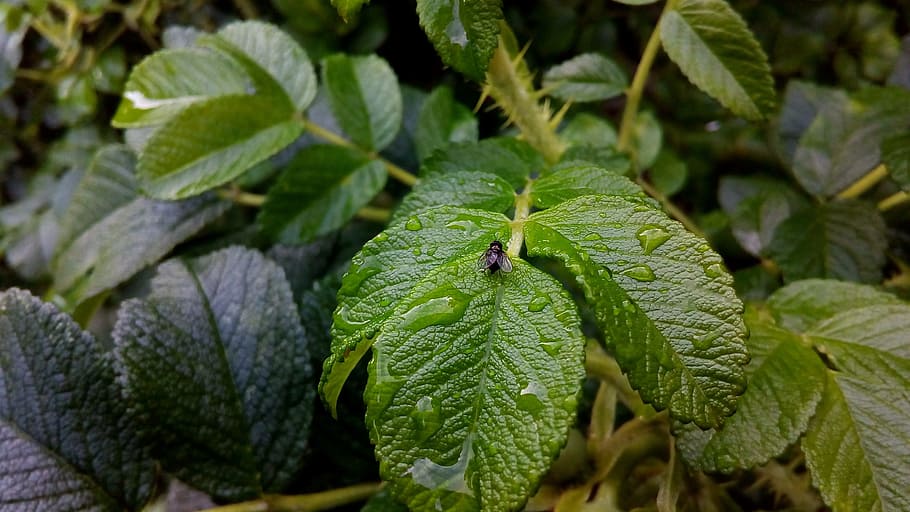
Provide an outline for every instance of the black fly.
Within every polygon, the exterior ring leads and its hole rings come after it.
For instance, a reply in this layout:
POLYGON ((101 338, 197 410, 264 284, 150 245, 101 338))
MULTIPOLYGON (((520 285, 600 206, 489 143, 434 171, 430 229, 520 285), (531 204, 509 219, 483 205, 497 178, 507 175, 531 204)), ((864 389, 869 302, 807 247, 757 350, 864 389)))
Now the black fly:
POLYGON ((477 261, 477 269, 482 272, 489 269, 491 275, 499 271, 503 273, 508 273, 512 271, 512 263, 508 255, 503 249, 502 243, 495 239, 477 261))

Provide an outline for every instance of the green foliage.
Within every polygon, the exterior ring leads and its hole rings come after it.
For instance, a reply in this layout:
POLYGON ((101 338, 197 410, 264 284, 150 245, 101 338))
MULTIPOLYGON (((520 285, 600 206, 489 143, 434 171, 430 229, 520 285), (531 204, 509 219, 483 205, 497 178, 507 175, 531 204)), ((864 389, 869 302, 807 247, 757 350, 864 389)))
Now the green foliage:
POLYGON ((179 2, 48 0, 0 5, 0 446, 0 509, 5 511, 187 508, 162 498, 178 479, 234 510, 319 510, 369 499, 364 510, 908 510, 910 390, 910 245, 908 236, 910 91, 910 12, 892 2, 817 3, 695 0, 584 2, 420 0, 416 3, 354 0, 179 2))

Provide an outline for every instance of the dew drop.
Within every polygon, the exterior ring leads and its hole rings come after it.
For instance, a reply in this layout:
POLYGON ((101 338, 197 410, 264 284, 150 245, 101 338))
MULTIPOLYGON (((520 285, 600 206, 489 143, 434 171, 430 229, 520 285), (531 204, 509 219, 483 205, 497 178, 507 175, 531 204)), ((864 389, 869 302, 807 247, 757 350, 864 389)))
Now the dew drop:
POLYGON ((417 401, 415 409, 411 412, 410 416, 414 422, 420 441, 424 441, 430 437, 441 428, 442 424, 440 410, 438 403, 428 396, 424 396, 417 401))
POLYGON ((388 298, 382 298, 381 300, 380 298, 379 305, 382 307, 386 307, 390 305, 392 301, 388 298))
POLYGON ((466 472, 468 464, 473 457, 472 437, 468 437, 463 444, 458 460, 453 465, 444 465, 438 464, 426 457, 417 459, 407 471, 415 483, 431 490, 444 489, 464 494, 473 495, 466 478, 466 472))
POLYGON ((599 233, 593 232, 585 236, 584 239, 586 241, 595 241, 600 240, 603 238, 602 237, 599 233))
POLYGON ((636 312, 636 308, 634 304, 630 301, 626 300, 622 300, 622 307, 626 312, 630 313, 634 313, 636 312))
POLYGON ((380 233, 374 237, 374 241, 377 242, 383 242, 387 240, 388 240, 388 235, 386 232, 382 232, 380 233))
POLYGON ((463 316, 471 297, 451 286, 446 286, 432 291, 414 302, 409 310, 402 315, 401 327, 414 331, 422 329, 431 325, 449 325, 455 322, 463 316))
POLYGON ((706 350, 711 347, 712 343, 721 336, 721 331, 716 330, 700 336, 695 337, 692 341, 695 348, 701 350, 706 350))
POLYGON ((530 301, 527 307, 528 311, 533 312, 538 312, 542 310, 550 303, 550 299, 548 295, 538 295, 530 301))
POLYGON ((672 236, 665 229, 659 226, 651 224, 646 224, 639 229, 636 235, 645 254, 650 254, 656 249, 668 240, 672 236))
POLYGON ((541 340, 541 345, 546 352, 552 357, 556 357, 564 343, 562 340, 541 340))
POLYGON ((422 229, 422 224, 420 220, 415 216, 411 216, 405 225, 405 229, 412 231, 418 231, 422 229))
POLYGON ((415 256, 419 256, 422 254, 422 250, 418 247, 414 247, 416 248, 412 249, 412 254, 415 256))
POLYGON ((448 36, 451 43, 455 44, 463 48, 468 44, 468 38, 465 28, 460 18, 460 6, 461 0, 457 0, 453 2, 452 15, 452 21, 446 26, 446 36, 448 36))
POLYGON ((522 410, 533 414, 544 408, 543 400, 547 397, 547 390, 540 382, 530 381, 520 393, 516 401, 517 407, 522 410))
POLYGON ((621 272, 624 275, 641 282, 649 282, 654 281, 656 277, 652 269, 648 266, 640 263, 639 265, 635 265, 626 269, 621 272))
POLYGON ((370 322, 370 318, 360 321, 351 318, 351 312, 345 305, 333 313, 333 322, 335 327, 349 333, 358 331, 362 327, 370 322))
POLYGON ((712 278, 716 278, 721 276, 724 274, 724 270, 723 266, 719 263, 714 263, 705 267, 705 273, 707 277, 712 278))
POLYGON ((365 258, 359 257, 352 260, 352 266, 344 277, 339 292, 345 295, 355 295, 365 280, 378 273, 383 269, 383 265, 376 256, 370 256, 365 258))

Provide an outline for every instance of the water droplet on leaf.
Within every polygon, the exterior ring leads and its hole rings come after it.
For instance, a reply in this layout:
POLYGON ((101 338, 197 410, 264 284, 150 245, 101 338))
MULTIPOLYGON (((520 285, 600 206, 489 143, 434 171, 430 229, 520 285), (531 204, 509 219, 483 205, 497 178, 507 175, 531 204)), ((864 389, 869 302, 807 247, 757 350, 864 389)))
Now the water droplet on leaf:
POLYGON ((704 268, 706 276, 710 278, 714 278, 722 276, 725 272, 723 266, 719 263, 714 263, 704 268))
POLYGON ((531 300, 527 307, 528 311, 534 312, 538 312, 544 309, 546 305, 550 303, 550 298, 546 295, 538 295, 533 299, 531 300))
POLYGON ((636 235, 645 254, 650 254, 670 238, 671 234, 661 227, 653 224, 646 224, 639 229, 636 235))
POLYGON ((412 231, 418 231, 422 229, 422 224, 420 220, 415 216, 411 216, 405 225, 405 229, 412 231))
POLYGON ((639 265, 635 265, 626 269, 621 272, 624 275, 641 282, 649 282, 654 281, 656 277, 652 269, 648 266, 640 263, 639 265))

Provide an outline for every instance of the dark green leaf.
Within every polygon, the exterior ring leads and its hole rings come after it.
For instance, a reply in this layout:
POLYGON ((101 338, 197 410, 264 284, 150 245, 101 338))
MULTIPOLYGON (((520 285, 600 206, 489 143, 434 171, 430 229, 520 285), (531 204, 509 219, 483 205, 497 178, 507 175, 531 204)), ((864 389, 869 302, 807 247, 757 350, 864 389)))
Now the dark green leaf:
POLYGON ((669 56, 693 83, 738 115, 751 120, 760 120, 769 116, 774 109, 775 93, 767 57, 741 17, 724 0, 681 0, 661 18, 660 33, 663 46, 669 56))
POLYGON ((388 489, 384 489, 371 497, 361 509, 361 512, 407 512, 409 511, 408 507, 393 498, 388 489))
POLYGON ((477 143, 452 144, 435 152, 431 157, 424 161, 420 171, 421 176, 429 176, 435 173, 449 173, 459 171, 477 171, 495 174, 503 178, 515 188, 523 187, 527 177, 544 169, 545 165, 542 156, 526 143, 510 137, 487 138, 477 143))
POLYGON ((159 260, 181 242, 193 235, 225 211, 229 204, 207 195, 180 202, 158 201, 139 196, 133 172, 134 159, 128 149, 122 146, 109 146, 99 151, 75 192, 61 228, 61 238, 54 264, 54 287, 57 292, 64 294, 73 307, 84 300, 121 283, 146 266, 159 260))
POLYGON ((612 148, 617 143, 617 134, 615 128, 604 118, 587 113, 579 113, 573 117, 561 128, 560 133, 561 138, 570 145, 570 149, 573 147, 583 146, 600 147, 608 147, 612 148))
POLYGON ((660 123, 651 111, 644 111, 637 116, 634 127, 635 151, 638 169, 647 169, 653 165, 661 151, 663 142, 663 130, 660 123))
POLYGON ((123 399, 110 356, 96 339, 81 330, 72 319, 21 290, 11 289, 0 294, 0 452, 0 509, 57 512, 80 510, 116 511, 140 509, 151 494, 154 477, 154 466, 147 449, 140 441, 136 418, 123 399))
POLYGON ((894 180, 906 191, 910 191, 910 132, 903 132, 887 137, 882 144, 882 160, 894 180))
POLYGON ((369 3, 370 0, 331 0, 332 5, 336 8, 343 19, 349 20, 351 16, 356 15, 365 4, 369 3))
POLYGON ((718 195, 722 207, 729 217, 733 235, 744 249, 751 254, 758 257, 765 255, 779 225, 795 213, 810 207, 809 202, 789 185, 781 181, 760 177, 742 177, 732 176, 721 178, 718 195))
POLYGON ((156 422, 154 451, 162 466, 180 479, 220 499, 238 500, 281 490, 294 475, 307 442, 314 395, 308 351, 308 336, 301 326, 290 288, 280 268, 255 251, 233 247, 193 260, 171 260, 160 266, 148 299, 124 302, 114 332, 117 358, 125 378, 128 393, 142 412, 156 422))
POLYGON ((471 111, 456 101, 450 88, 443 86, 435 89, 426 99, 422 106, 414 133, 414 140, 419 160, 423 161, 437 149, 450 143, 471 142, 476 142, 478 138, 478 124, 471 111))
POLYGON ((373 150, 381 150, 390 144, 400 129, 402 118, 402 101, 397 79, 393 71, 384 60, 375 55, 356 57, 339 54, 325 58, 322 67, 322 75, 334 115, 341 127, 354 143, 364 149, 373 150))
POLYGON ((494 51, 497 47, 500 30, 499 24, 503 17, 500 0, 480 0, 469 2, 463 2, 459 0, 417 0, 417 11, 421 25, 444 62, 478 82, 483 80, 494 51))
POLYGON ((774 293, 768 300, 768 305, 777 323, 786 328, 795 331, 805 331, 811 326, 826 318, 833 316, 839 312, 859 308, 865 306, 902 304, 899 298, 869 286, 859 286, 855 284, 831 280, 809 279, 790 284, 774 293))
POLYGON ((194 103, 186 107, 151 136, 139 158, 138 173, 144 191, 153 197, 161 199, 179 199, 193 196, 234 179, 249 168, 274 154, 292 142, 302 131, 302 124, 293 119, 293 113, 267 97, 235 95, 194 103))
POLYGON ((812 83, 793 80, 787 84, 779 118, 777 122, 777 133, 782 155, 786 162, 791 164, 801 137, 807 131, 821 111, 833 109, 841 109, 849 101, 845 91, 818 86, 812 83))
POLYGON ((543 76, 543 87, 549 89, 550 95, 563 100, 577 102, 598 101, 608 99, 624 93, 628 85, 628 79, 624 71, 611 60, 601 54, 593 53, 585 53, 574 57, 567 61, 549 69, 543 76))
POLYGON ((0 96, 13 84, 15 77, 15 72, 20 62, 22 55, 21 43, 30 25, 30 16, 19 6, 4 3, 0 8, 0 96))
POLYGON ((344 225, 384 187, 387 177, 384 165, 379 160, 373 159, 357 150, 338 146, 319 145, 306 148, 296 155, 279 178, 276 184, 270 188, 260 213, 258 221, 265 233, 274 239, 286 243, 300 243, 328 233, 344 225))
POLYGON ((651 201, 633 196, 586 196, 566 202, 548 210, 532 214, 525 226, 529 254, 560 258, 582 285, 599 325, 631 383, 645 399, 660 408, 668 408, 679 421, 693 421, 701 427, 717 427, 734 409, 736 398, 744 388, 743 367, 748 359, 744 340, 746 332, 740 316, 743 307, 732 289, 732 279, 725 270, 721 259, 706 243, 669 218, 651 201))
POLYGON ((686 164, 676 153, 669 149, 663 148, 659 153, 656 160, 650 168, 648 175, 655 188, 668 197, 678 193, 684 186, 688 177, 688 168, 686 164))
POLYGON ((515 189, 501 177, 489 173, 477 171, 452 171, 445 174, 435 173, 421 180, 404 199, 395 212, 392 223, 397 223, 411 215, 430 207, 450 205, 502 213, 514 205, 515 189))
POLYGON ((779 224, 768 247, 769 254, 780 267, 786 282, 815 277, 829 277, 862 282, 878 282, 881 277, 881 269, 885 262, 885 250, 887 246, 884 221, 874 205, 855 200, 844 200, 824 204, 798 212, 779 224))

